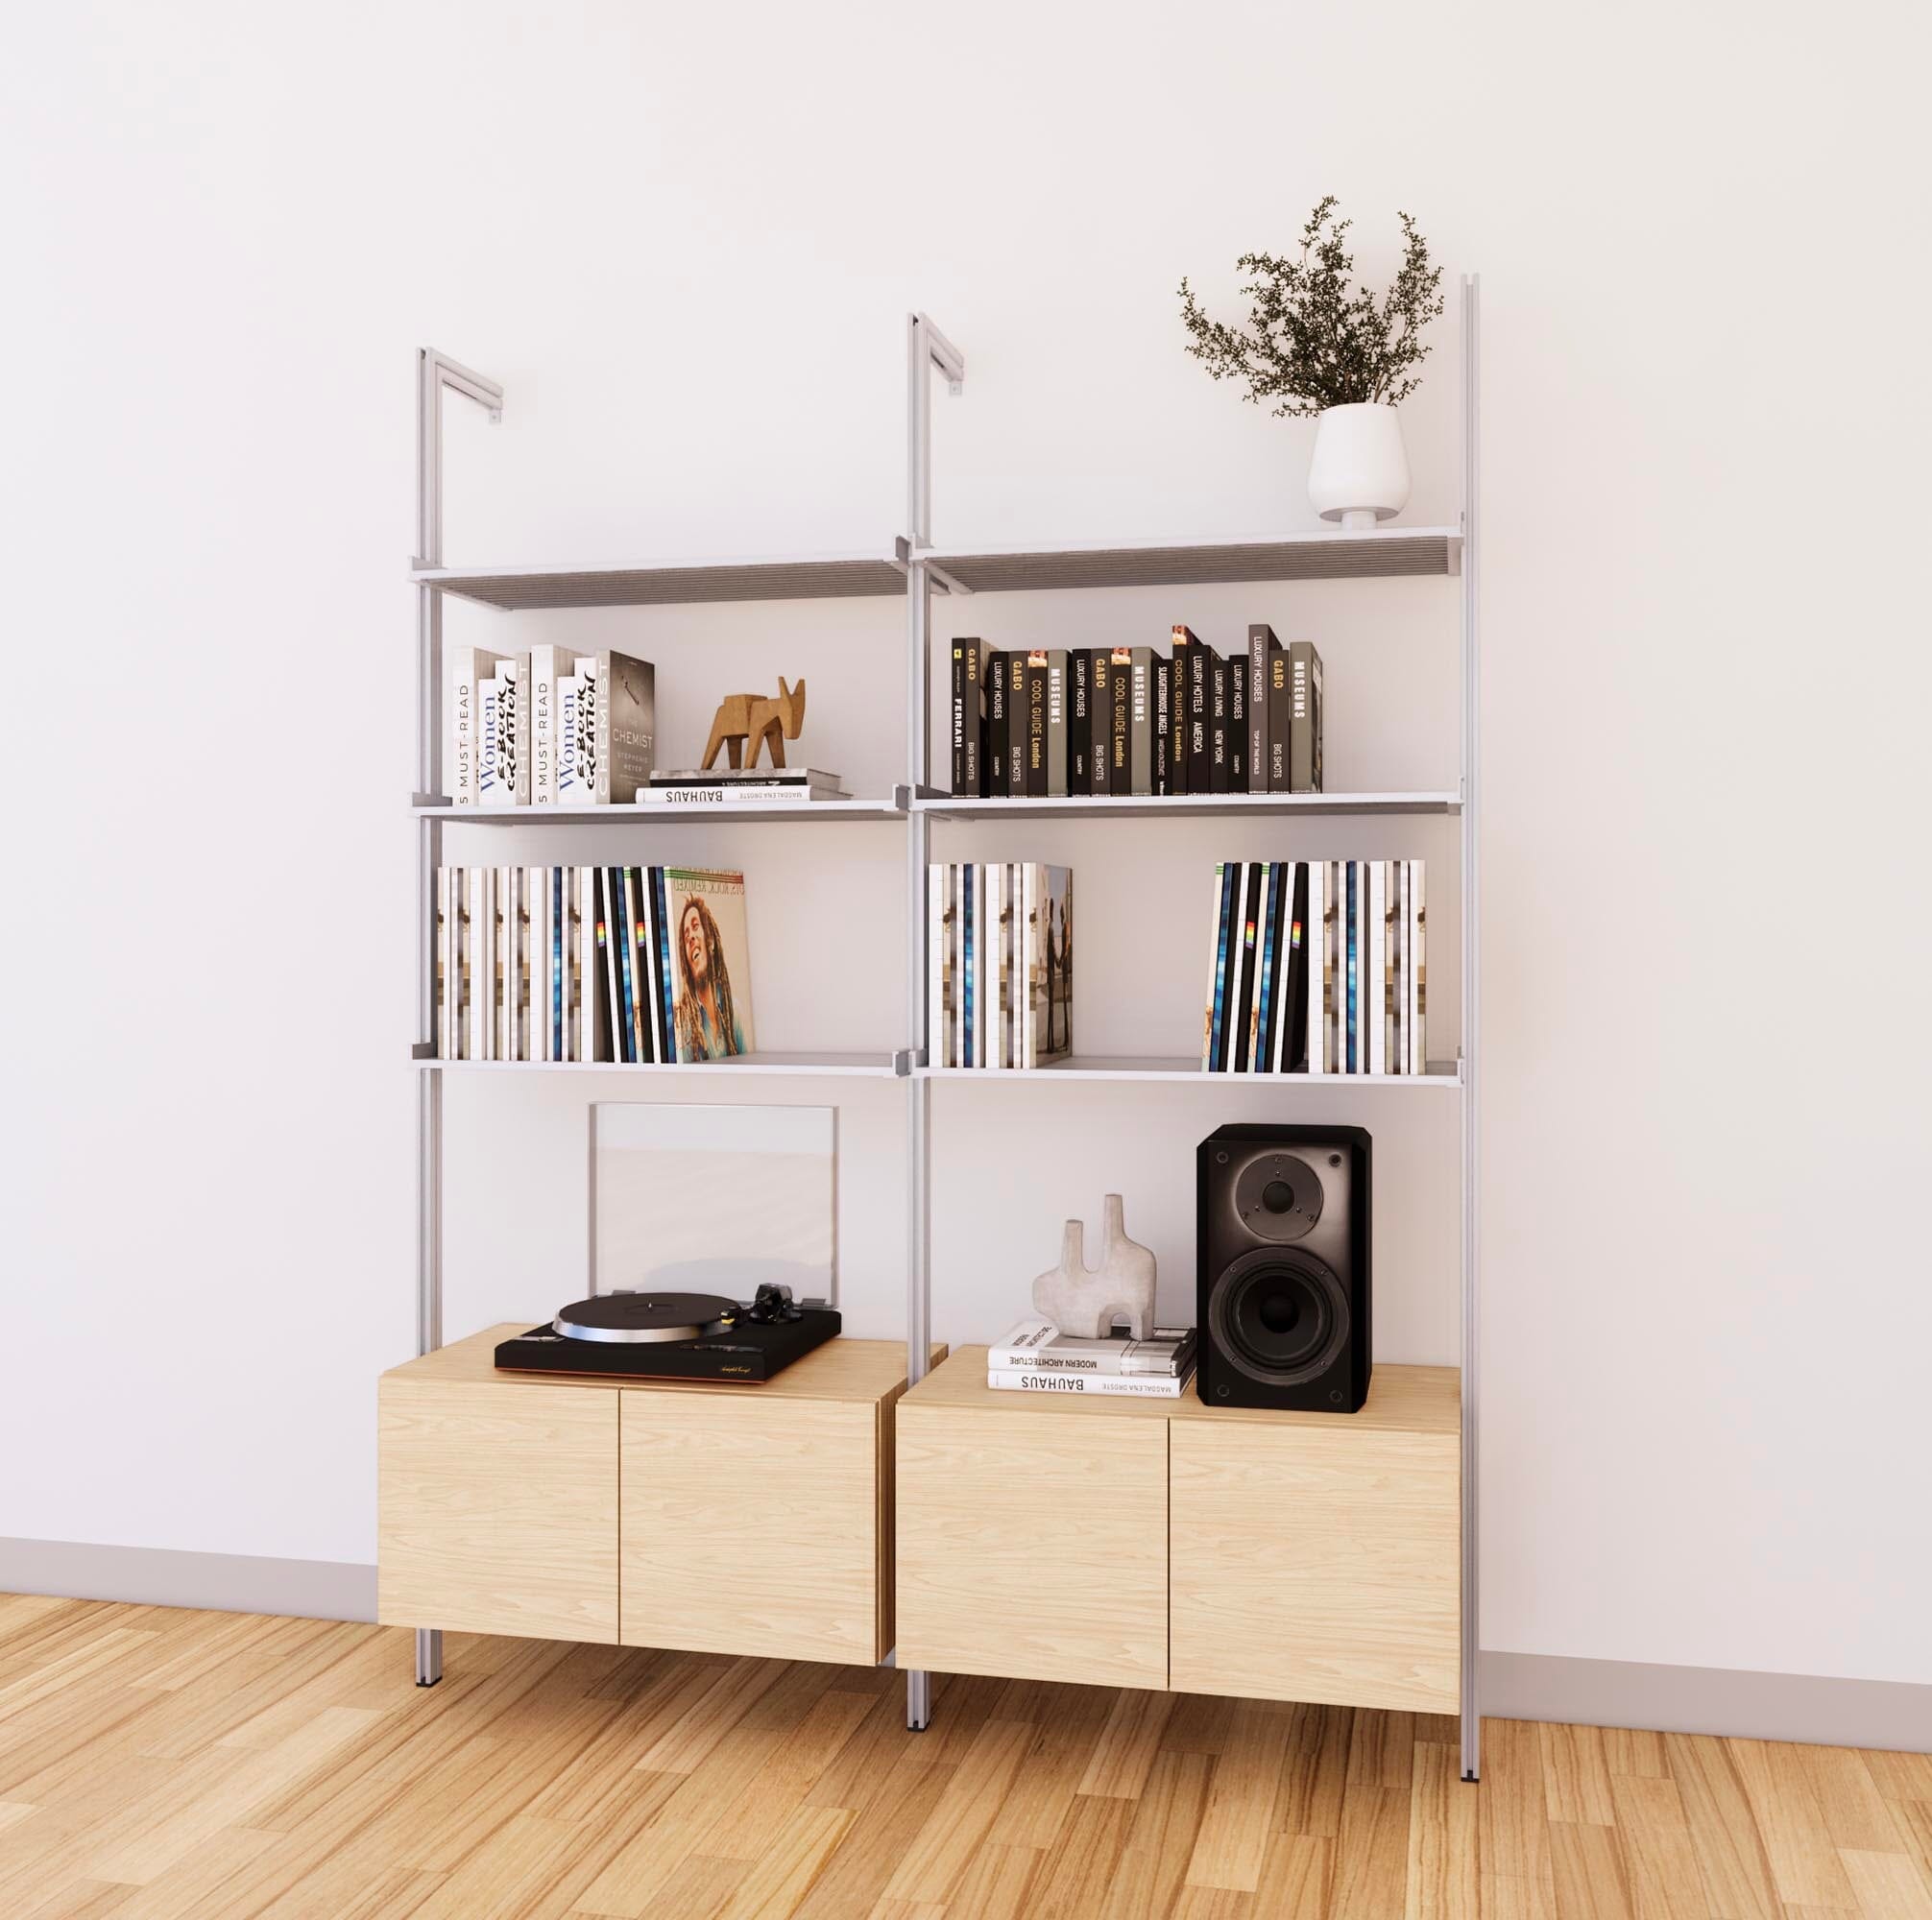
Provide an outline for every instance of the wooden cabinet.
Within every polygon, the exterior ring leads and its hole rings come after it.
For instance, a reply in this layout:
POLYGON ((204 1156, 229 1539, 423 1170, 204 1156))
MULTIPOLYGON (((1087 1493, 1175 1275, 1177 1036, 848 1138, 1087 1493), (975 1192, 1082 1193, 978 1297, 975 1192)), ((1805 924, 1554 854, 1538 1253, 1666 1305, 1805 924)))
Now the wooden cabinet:
MULTIPOLYGON (((761 1398, 770 1388, 714 1400, 688 1393, 624 1389, 621 1428, 621 1638, 622 1644, 874 1666, 890 1648, 887 1424, 891 1402, 875 1395, 842 1399, 761 1398)), ((903 1348, 892 1348, 892 1395, 904 1384, 903 1348)))
POLYGON ((963 1349, 904 1398, 898 1410, 898 1663, 905 1668, 1452 1713, 1458 1709, 1460 1408, 1454 1369, 1378 1367, 1368 1404, 1353 1417, 1204 1408, 1191 1394, 1173 1402, 999 1393, 986 1387, 984 1349, 963 1349))
POLYGON ((1171 1685, 1181 1691, 1439 1713, 1458 1712, 1460 1639, 1460 1417, 1454 1370, 1378 1367, 1369 1402, 1354 1416, 1247 1414, 1181 1402, 1170 1428, 1171 1685))
POLYGON ((984 1350, 969 1350, 903 1400, 898 1422, 898 1664, 905 1668, 1164 1689, 1168 1685, 1166 1421, 1128 1401, 1118 1414, 992 1392, 984 1386, 984 1350))
POLYGON ((891 1421, 906 1378, 900 1343, 836 1339, 762 1385, 637 1383, 497 1373, 493 1349, 521 1325, 492 1328, 384 1375, 379 1392, 378 1619, 388 1624, 873 1665, 892 1644, 890 1559, 891 1421))
POLYGON ((441 1378, 405 1369, 384 1376, 379 1386, 378 1620, 482 1633, 612 1643, 618 1637, 617 1396, 551 1383, 501 1386, 492 1380, 441 1378))

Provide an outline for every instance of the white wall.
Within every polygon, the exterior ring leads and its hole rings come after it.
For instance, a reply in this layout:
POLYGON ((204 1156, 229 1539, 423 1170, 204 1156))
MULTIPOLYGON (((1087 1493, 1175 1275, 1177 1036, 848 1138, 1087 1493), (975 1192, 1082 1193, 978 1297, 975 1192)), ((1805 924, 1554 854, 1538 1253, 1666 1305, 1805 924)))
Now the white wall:
MULTIPOLYGON (((508 382, 505 425, 451 420, 450 556, 518 560, 872 546, 899 529, 903 312, 927 306, 969 355, 968 396, 939 410, 942 538, 1236 531, 1304 522, 1308 427, 1273 422, 1184 358, 1172 292, 1184 271, 1226 307, 1243 248, 1284 247, 1319 193, 1340 191, 1378 272, 1408 206, 1450 271, 1485 274, 1486 942, 1485 1644, 1516 1651, 1926 1681, 1928 1297, 1922 1202, 1928 1044, 1913 1003, 1929 927, 1923 859, 1925 276, 1915 123, 1926 13, 1904 6, 1336 7, 585 8, 148 8, 109 3, 23 15, 0 78, 7 397, 0 432, 11 679, 4 1367, 0 1534, 350 1561, 373 1558, 373 1378, 411 1342, 409 708, 412 348, 432 342, 508 382)), ((1053 1252, 1053 1222, 1114 1185, 1185 1286, 1187 1145, 1255 1095, 940 1087, 939 1331, 984 1335, 1053 1252)), ((451 1331, 554 1303, 581 1258, 582 1088, 472 1079, 451 1089, 451 1331)), ((715 832, 753 871, 766 1039, 856 1046, 890 1034, 899 971, 894 828, 813 836, 715 832)), ((807 670, 814 753, 857 779, 896 759, 889 695, 850 682, 860 647, 891 657, 898 610, 878 605, 577 616, 661 661, 670 732, 733 683, 807 670)), ((1070 854, 1083 878, 1083 1020, 1186 1026, 1164 922, 1203 846, 1166 823, 1125 832, 1011 824, 981 845, 1070 854), (1131 924, 1138 859, 1156 934, 1099 981, 1095 931, 1131 924)), ((1372 706, 1385 643, 1426 674, 1426 594, 1406 587, 1222 594, 1200 617, 1306 624, 1337 664, 1337 763, 1445 776, 1455 734, 1439 684, 1372 706)), ((1448 1109, 1364 1094, 1347 1114, 1379 1129, 1385 1355, 1447 1357, 1448 1109)), ((844 1282, 859 1331, 891 1331, 899 1283, 897 1090, 846 1102, 844 1282)), ((1454 316, 1408 418, 1421 518, 1453 495, 1454 316)), ((1179 595, 974 607, 983 632, 1188 618, 1179 595)))

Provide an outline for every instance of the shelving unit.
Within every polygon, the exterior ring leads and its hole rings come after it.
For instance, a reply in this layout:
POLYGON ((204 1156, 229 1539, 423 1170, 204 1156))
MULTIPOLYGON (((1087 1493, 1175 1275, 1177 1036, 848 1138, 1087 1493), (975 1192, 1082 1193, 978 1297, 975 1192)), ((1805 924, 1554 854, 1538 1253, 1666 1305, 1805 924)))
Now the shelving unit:
MULTIPOLYGON (((1461 1146, 1460 1601, 1458 1660, 1463 1777, 1479 1772, 1477 1534, 1478 1085, 1479 1057, 1477 445, 1478 288, 1473 276, 1462 280, 1462 502, 1458 525, 973 549, 935 546, 931 529, 930 382, 936 369, 956 395, 965 380, 964 359, 923 314, 908 317, 906 531, 875 553, 632 563, 594 566, 447 567, 442 559, 441 404, 451 391, 501 416, 502 389, 432 350, 421 355, 419 389, 418 664, 419 732, 413 817, 418 844, 419 1355, 442 1347, 442 1107, 445 1070, 604 1072, 638 1076, 715 1072, 900 1078, 906 1088, 906 1380, 915 1389, 930 1365, 931 1084, 936 1080, 1204 1083, 1194 1059, 1082 1056, 1032 1070, 949 1069, 925 1063, 927 874, 932 821, 1165 819, 1170 821, 1455 815, 1460 828, 1461 1053, 1419 1075, 1216 1075, 1230 1088, 1293 1087, 1308 1099, 1366 1088, 1458 1098, 1461 1146), (930 672, 933 595, 1295 581, 1382 580, 1408 577, 1455 581, 1461 603, 1461 777, 1454 789, 1298 795, 985 800, 936 793, 930 783, 930 672), (906 949, 905 1045, 890 1054, 767 1053, 699 1066, 465 1063, 434 1059, 434 883, 447 826, 619 826, 674 831, 691 822, 773 823, 891 821, 905 827, 906 949), (904 782, 877 800, 679 811, 640 807, 474 809, 449 807, 441 791, 442 606, 447 595, 507 611, 897 596, 905 596, 906 757, 904 782)), ((427 1626, 417 1631, 418 1681, 441 1677, 441 1633, 427 1626)), ((923 1727, 930 1716, 930 1675, 907 1671, 907 1724, 923 1727)))

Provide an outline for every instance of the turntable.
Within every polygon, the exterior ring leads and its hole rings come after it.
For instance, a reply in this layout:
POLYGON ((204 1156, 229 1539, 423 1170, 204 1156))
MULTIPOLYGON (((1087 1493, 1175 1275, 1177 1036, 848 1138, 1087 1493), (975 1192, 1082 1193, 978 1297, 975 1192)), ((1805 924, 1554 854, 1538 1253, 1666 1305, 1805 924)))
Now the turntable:
POLYGON ((615 1291, 562 1308, 552 1321, 496 1345, 494 1357, 497 1369, 627 1378, 760 1383, 840 1332, 839 1311, 816 1303, 794 1303, 788 1286, 761 1284, 748 1306, 710 1293, 615 1291))

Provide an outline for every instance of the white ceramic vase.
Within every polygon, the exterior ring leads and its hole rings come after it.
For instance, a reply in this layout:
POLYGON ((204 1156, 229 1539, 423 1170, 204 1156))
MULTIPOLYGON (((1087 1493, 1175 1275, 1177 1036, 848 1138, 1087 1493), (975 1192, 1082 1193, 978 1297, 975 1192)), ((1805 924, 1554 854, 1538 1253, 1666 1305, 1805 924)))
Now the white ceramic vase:
POLYGON ((1098 1270, 1084 1264, 1084 1222, 1073 1218, 1064 1223, 1062 1255, 1057 1266, 1037 1277, 1033 1285, 1034 1309, 1066 1334, 1083 1338, 1106 1338, 1117 1315, 1128 1320, 1132 1339, 1149 1338, 1153 1327, 1156 1276, 1155 1255, 1125 1236, 1122 1195, 1109 1193, 1104 1200, 1101 1261, 1098 1270))
POLYGON ((1350 531, 1368 529, 1399 513, 1409 500, 1411 478, 1398 417, 1393 407, 1377 402, 1332 406, 1319 414, 1308 484, 1311 500, 1321 517, 1350 531))

